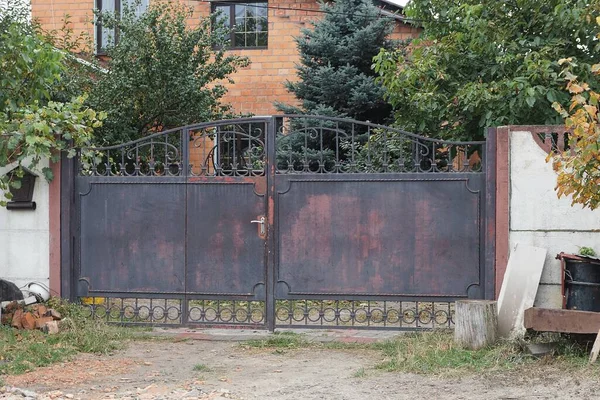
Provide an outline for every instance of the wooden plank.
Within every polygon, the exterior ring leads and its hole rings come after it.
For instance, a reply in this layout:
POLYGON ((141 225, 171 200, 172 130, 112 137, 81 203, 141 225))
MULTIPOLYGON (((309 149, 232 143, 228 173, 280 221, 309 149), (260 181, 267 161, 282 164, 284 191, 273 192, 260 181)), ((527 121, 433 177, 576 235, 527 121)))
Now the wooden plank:
POLYGON ((543 332, 555 332, 585 334, 597 334, 600 329, 600 313, 585 311, 558 309, 549 309, 532 307, 526 310, 524 320, 526 329, 543 332))
POLYGON ((590 355, 589 362, 590 364, 594 363, 597 359, 600 351, 600 330, 597 335, 590 355))

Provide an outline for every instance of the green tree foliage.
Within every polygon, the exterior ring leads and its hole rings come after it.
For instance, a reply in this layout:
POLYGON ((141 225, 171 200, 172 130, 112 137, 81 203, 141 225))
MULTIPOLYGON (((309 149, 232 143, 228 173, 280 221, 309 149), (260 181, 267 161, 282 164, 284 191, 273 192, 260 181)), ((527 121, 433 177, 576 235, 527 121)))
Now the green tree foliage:
POLYGON ((372 68, 372 59, 382 48, 391 49, 392 42, 387 39, 395 24, 392 19, 381 15, 380 10, 369 0, 338 0, 334 2, 320 2, 320 8, 324 13, 324 17, 315 22, 313 29, 303 29, 296 41, 300 57, 297 73, 299 78, 298 82, 287 82, 286 87, 301 103, 301 107, 280 104, 276 104, 278 109, 286 113, 297 113, 317 115, 341 116, 378 123, 383 122, 390 117, 391 107, 384 99, 384 88, 375 82, 376 75, 372 68))
MULTIPOLYGON (((12 7, 0 12, 0 168, 4 172, 0 174, 0 192, 4 193, 4 199, 10 199, 9 186, 19 188, 24 167, 42 173, 47 180, 54 178, 49 167, 40 167, 40 160, 45 159, 57 160, 62 150, 69 150, 69 156, 74 156, 75 150, 69 146, 70 141, 76 147, 84 146, 90 143, 94 128, 100 126, 103 115, 98 113, 84 105, 85 97, 79 97, 63 102, 52 101, 53 96, 61 89, 61 76, 67 67, 63 54, 43 39, 37 26, 28 22, 26 16, 26 10, 12 7), (17 167, 17 174, 8 175, 6 169, 17 167)), ((0 205, 6 205, 6 200, 0 200, 0 205)))
MULTIPOLYGON (((382 48, 391 49, 393 42, 387 38, 394 28, 394 20, 384 16, 371 0, 337 0, 333 2, 319 1, 320 9, 323 13, 323 18, 314 22, 312 29, 301 29, 301 35, 295 39, 301 60, 297 67, 298 81, 286 83, 286 88, 300 101, 300 106, 276 103, 276 108, 287 114, 300 114, 350 118, 377 123, 389 122, 391 115, 391 105, 384 100, 384 87, 375 82, 377 75, 372 68, 372 59, 382 48)), ((342 150, 336 138, 336 123, 329 121, 308 118, 300 120, 291 120, 291 135, 280 135, 277 152, 279 169, 287 169, 292 165, 298 169, 309 160, 324 160, 326 165, 332 165, 339 151, 338 161, 342 161, 354 150, 345 146, 342 150), (312 127, 314 135, 309 134, 306 127, 312 127)), ((357 147, 366 141, 365 133, 356 131, 357 147)), ((318 170, 318 162, 312 161, 309 170, 318 170)), ((350 129, 342 125, 339 129, 350 129)))
POLYGON ((578 61, 574 72, 596 89, 599 82, 591 77, 591 65, 599 58, 592 50, 596 44, 595 37, 599 30, 592 17, 599 8, 599 2, 586 0, 512 0, 508 1, 488 0, 412 0, 406 10, 408 17, 422 22, 424 30, 421 38, 395 51, 381 51, 375 59, 375 67, 380 76, 380 81, 387 89, 388 99, 394 106, 396 124, 405 129, 437 137, 453 139, 482 139, 485 127, 512 124, 557 124, 561 117, 552 110, 551 103, 568 104, 570 96, 562 90, 564 83, 557 60, 563 57, 572 57, 578 61))
POLYGON ((125 8, 121 16, 105 13, 99 15, 105 28, 118 28, 119 39, 116 45, 107 45, 105 50, 108 57, 105 67, 111 72, 97 75, 97 80, 90 93, 90 103, 95 108, 105 110, 109 115, 97 135, 100 144, 114 144, 136 139, 153 132, 193 123, 224 118, 231 116, 231 107, 220 102, 227 90, 221 82, 230 80, 229 75, 248 63, 245 58, 225 52, 226 38, 221 27, 211 28, 211 18, 201 18, 196 27, 190 27, 187 23, 192 15, 192 9, 174 2, 155 2, 140 16, 136 16, 133 8, 125 8))

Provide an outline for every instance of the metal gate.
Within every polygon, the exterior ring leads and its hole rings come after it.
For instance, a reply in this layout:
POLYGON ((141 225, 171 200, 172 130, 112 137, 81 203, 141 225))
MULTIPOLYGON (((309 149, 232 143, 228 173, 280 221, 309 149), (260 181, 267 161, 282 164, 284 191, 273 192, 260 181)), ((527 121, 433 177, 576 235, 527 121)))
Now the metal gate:
POLYGON ((285 115, 209 122, 161 132, 124 145, 83 150, 71 173, 73 180, 68 226, 62 243, 70 249, 68 280, 71 298, 80 298, 94 316, 114 322, 140 324, 275 327, 333 327, 415 329, 452 326, 453 301, 462 298, 493 298, 493 192, 486 190, 493 167, 486 157, 486 142, 445 142, 370 123, 326 117, 285 115))

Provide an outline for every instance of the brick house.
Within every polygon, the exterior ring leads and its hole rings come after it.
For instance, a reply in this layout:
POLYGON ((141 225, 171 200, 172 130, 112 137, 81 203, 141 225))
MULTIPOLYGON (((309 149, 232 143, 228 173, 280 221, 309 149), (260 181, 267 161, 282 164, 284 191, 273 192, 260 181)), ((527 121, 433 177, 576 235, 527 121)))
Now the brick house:
MULTIPOLYGON (((249 66, 240 70, 232 76, 236 84, 228 86, 229 92, 223 100, 232 104, 235 111, 257 115, 268 115, 276 113, 273 102, 294 103, 294 96, 288 92, 284 86, 284 81, 296 79, 295 64, 298 59, 296 44, 293 38, 299 34, 301 28, 307 26, 321 15, 318 11, 318 4, 316 0, 274 0, 259 2, 228 0, 198 1, 186 0, 187 4, 194 9, 193 19, 208 15, 217 9, 233 24, 245 20, 248 28, 248 18, 253 21, 252 27, 243 32, 238 29, 232 36, 232 51, 248 57, 251 62, 249 66)), ((74 33, 85 32, 94 37, 96 47, 100 48, 107 33, 94 27, 91 22, 94 8, 112 11, 119 8, 123 0, 31 0, 32 16, 39 21, 44 29, 59 29, 66 14, 70 15, 74 33)), ((379 0, 379 4, 385 16, 394 18, 396 23, 392 37, 396 39, 404 39, 416 36, 419 30, 405 21, 397 14, 402 11, 399 6, 389 0, 379 0)), ((141 12, 148 4, 148 0, 143 0, 140 6, 141 12)))

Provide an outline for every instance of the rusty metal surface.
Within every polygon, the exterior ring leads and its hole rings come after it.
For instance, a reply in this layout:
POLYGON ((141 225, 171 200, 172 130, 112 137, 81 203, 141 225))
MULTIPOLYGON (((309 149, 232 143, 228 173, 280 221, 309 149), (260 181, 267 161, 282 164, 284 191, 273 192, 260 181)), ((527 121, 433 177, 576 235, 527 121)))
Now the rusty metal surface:
POLYGON ((277 176, 277 203, 278 244, 276 248, 277 298, 286 298, 290 295, 313 296, 329 294, 351 296, 395 296, 462 297, 479 295, 480 276, 483 260, 481 241, 482 220, 480 214, 483 201, 483 174, 424 177, 413 174, 405 176, 354 175, 350 177, 341 175, 326 179, 319 177, 290 179, 286 176, 277 176))
POLYGON ((219 183, 216 181, 212 183, 204 183, 188 185, 186 251, 186 291, 190 294, 222 294, 256 296, 264 299, 265 270, 264 266, 265 242, 257 230, 257 226, 249 222, 266 213, 266 202, 264 193, 256 193, 254 184, 250 182, 219 183))
POLYGON ((185 289, 185 206, 185 185, 165 182, 157 183, 135 183, 131 181, 106 183, 96 182, 91 177, 77 177, 77 190, 79 197, 80 261, 79 279, 86 283, 90 291, 108 291, 149 293, 156 292, 183 293, 185 289))

